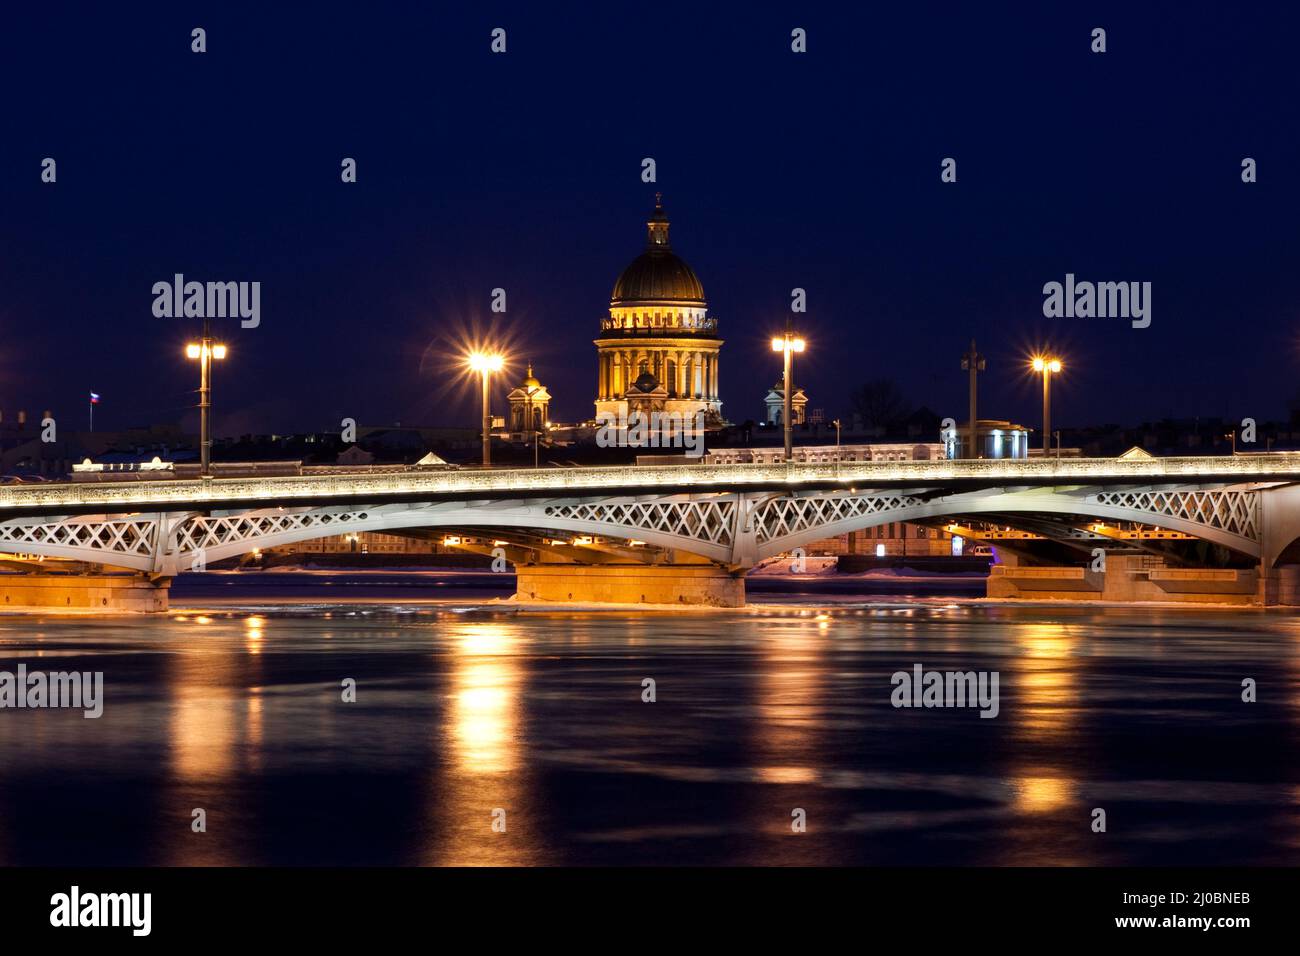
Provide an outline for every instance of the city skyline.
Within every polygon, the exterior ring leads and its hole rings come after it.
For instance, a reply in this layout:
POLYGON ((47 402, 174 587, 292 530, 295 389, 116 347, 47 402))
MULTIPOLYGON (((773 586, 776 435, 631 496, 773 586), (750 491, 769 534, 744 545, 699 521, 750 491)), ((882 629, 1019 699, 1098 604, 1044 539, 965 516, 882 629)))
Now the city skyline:
POLYGON ((52 411, 81 426, 88 391, 100 393, 99 428, 197 418, 193 368, 181 355, 198 322, 154 317, 152 285, 179 272, 200 280, 261 282, 263 319, 257 328, 219 327, 232 352, 215 376, 216 435, 324 429, 345 416, 368 422, 474 423, 475 393, 457 386, 448 348, 473 328, 507 342, 513 364, 494 401, 530 362, 552 391, 557 420, 588 419, 596 378, 593 345, 615 275, 641 247, 644 213, 660 190, 674 218, 674 243, 698 271, 727 340, 721 389, 725 417, 761 420, 763 393, 780 374, 767 340, 784 327, 793 287, 807 290, 808 314, 796 317, 809 346, 794 380, 829 417, 848 412, 850 390, 870 379, 895 379, 911 403, 962 420, 967 408, 960 356, 973 336, 989 363, 981 382, 981 414, 1035 424, 1037 397, 1027 357, 1046 346, 1068 359, 1052 401, 1060 426, 1180 417, 1283 419, 1293 397, 1299 298, 1281 266, 1296 250, 1286 163, 1300 148, 1296 131, 1273 120, 1287 92, 1258 46, 1229 42, 1234 28, 1193 7, 1174 26, 1193 42, 1162 46, 1151 34, 1169 25, 1143 11, 1108 11, 1106 56, 1090 53, 1072 14, 1039 11, 985 32, 974 13, 950 10, 928 27, 927 71, 907 66, 918 22, 906 12, 855 14, 832 30, 805 18, 817 57, 790 58, 787 25, 762 14, 737 25, 703 11, 688 31, 631 30, 613 13, 558 26, 520 10, 504 58, 459 42, 439 51, 432 35, 489 30, 470 14, 381 16, 354 29, 265 12, 253 32, 237 12, 208 18, 209 52, 164 54, 163 33, 192 26, 166 15, 129 35, 106 17, 88 15, 78 32, 31 30, 34 40, 6 52, 10 71, 45 63, 48 81, 13 110, 0 163, 10 224, 0 274, 8 348, 0 363, 0 408, 52 411), (1152 325, 1136 329, 1124 320, 1043 317, 1043 285, 1066 277, 1152 283, 1152 325), (864 122, 816 92, 847 93, 862 78, 910 84, 907 100, 862 97, 864 122), (665 42, 691 70, 613 70, 665 42), (164 116, 194 120, 179 148, 150 158, 164 116), (102 90, 73 89, 71 59, 106 78, 102 90), (360 66, 341 83, 331 56, 343 46, 360 66), (611 80, 582 86, 581 111, 563 109, 592 70, 611 80), (505 319, 490 313, 492 289, 508 291, 505 319), (453 75, 469 78, 454 98, 434 93, 453 75), (58 181, 41 183, 41 158, 58 160, 58 181), (339 181, 342 158, 357 159, 357 183, 339 181), (1242 183, 1240 162, 1255 157, 1259 182, 1242 183), (941 160, 957 159, 957 182, 941 182, 941 160), (1195 90, 1176 83, 1197 54, 1195 90), (656 159, 656 183, 641 182, 643 158, 656 159), (208 123, 235 103, 239 124, 208 123), (980 120, 984 102, 998 103, 996 120, 980 120), (262 83, 280 91, 272 103, 256 95, 262 83), (925 102, 923 124, 907 107, 925 102))

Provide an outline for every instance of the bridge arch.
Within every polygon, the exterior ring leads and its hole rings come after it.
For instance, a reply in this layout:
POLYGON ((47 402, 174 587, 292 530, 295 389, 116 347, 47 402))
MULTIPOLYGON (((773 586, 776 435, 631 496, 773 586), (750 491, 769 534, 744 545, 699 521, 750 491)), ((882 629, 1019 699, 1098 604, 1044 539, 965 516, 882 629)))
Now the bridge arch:
MULTIPOLYGON (((1259 503, 1256 491, 1234 489, 1085 491, 1076 488, 996 489, 937 495, 928 489, 848 491, 672 494, 632 497, 447 501, 217 511, 14 519, 0 523, 0 552, 71 558, 169 576, 194 566, 196 557, 210 563, 252 551, 336 534, 416 528, 495 528, 635 539, 660 548, 689 552, 720 563, 741 567, 819 539, 889 523, 979 515, 1047 514, 1148 524, 1190 534, 1255 558, 1261 557, 1259 503)), ((1279 541, 1278 552, 1291 542, 1279 541)))
POLYGON ((1255 558, 1261 556, 1259 540, 1241 532, 1254 529, 1249 521, 1221 526, 1172 513, 1165 514, 1112 501, 1097 494, 1083 495, 1047 490, 980 492, 930 498, 923 497, 923 493, 846 493, 837 499, 826 496, 792 496, 773 499, 756 509, 757 556, 760 560, 821 539, 890 523, 947 518, 976 514, 1051 514, 1140 523, 1188 533, 1255 558))
POLYGON ((662 548, 688 551, 724 563, 731 557, 731 530, 725 523, 735 502, 720 503, 709 518, 684 519, 660 502, 622 502, 643 520, 643 526, 601 519, 601 510, 616 506, 606 503, 590 506, 569 503, 508 501, 491 503, 449 503, 430 505, 384 505, 372 508, 305 509, 299 512, 270 511, 228 516, 198 517, 177 527, 173 549, 183 568, 193 556, 202 553, 206 562, 213 562, 246 553, 256 548, 268 548, 331 535, 367 531, 379 532, 416 528, 440 528, 452 531, 463 528, 493 528, 612 537, 634 538, 662 548))

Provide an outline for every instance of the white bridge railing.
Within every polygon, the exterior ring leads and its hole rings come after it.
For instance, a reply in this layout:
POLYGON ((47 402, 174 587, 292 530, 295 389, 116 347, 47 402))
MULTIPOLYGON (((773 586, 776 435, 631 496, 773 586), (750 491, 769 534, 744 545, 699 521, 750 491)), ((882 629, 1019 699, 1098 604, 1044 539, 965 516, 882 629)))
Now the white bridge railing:
POLYGON ((120 513, 146 508, 176 510, 239 507, 246 502, 303 503, 345 499, 379 501, 392 497, 576 497, 623 493, 697 493, 773 489, 796 490, 800 485, 877 486, 942 486, 967 480, 992 486, 1018 483, 1095 485, 1120 484, 1188 486, 1202 483, 1300 482, 1300 452, 1222 457, 1178 457, 1139 459, 1083 459, 967 460, 769 464, 713 464, 431 471, 426 470, 374 473, 79 483, 75 482, 0 487, 0 520, 37 509, 50 513, 62 508, 120 513))

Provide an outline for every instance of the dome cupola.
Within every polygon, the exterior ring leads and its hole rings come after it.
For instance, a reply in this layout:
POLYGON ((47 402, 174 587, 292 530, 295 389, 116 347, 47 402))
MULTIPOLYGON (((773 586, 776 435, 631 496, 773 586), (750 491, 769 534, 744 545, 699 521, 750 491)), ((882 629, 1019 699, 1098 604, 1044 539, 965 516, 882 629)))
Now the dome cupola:
POLYGON ((654 303, 705 306, 704 292, 701 283, 692 268, 671 250, 669 235, 670 223, 662 204, 662 194, 656 194, 656 206, 648 221, 646 250, 624 269, 614 285, 611 297, 611 307, 625 307, 654 303))

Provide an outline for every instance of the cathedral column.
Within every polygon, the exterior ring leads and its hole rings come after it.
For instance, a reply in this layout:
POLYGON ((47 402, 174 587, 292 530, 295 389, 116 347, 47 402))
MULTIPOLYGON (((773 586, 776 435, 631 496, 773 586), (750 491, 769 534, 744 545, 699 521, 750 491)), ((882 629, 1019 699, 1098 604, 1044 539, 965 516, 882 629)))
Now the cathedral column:
POLYGON ((719 378, 720 358, 720 354, 715 353, 713 357, 714 374, 713 377, 713 391, 712 398, 715 402, 719 399, 720 395, 718 379, 719 378))
POLYGON ((695 388, 695 392, 694 396, 697 400, 703 398, 705 377, 703 363, 703 352, 695 352, 694 376, 696 380, 694 384, 695 388))

